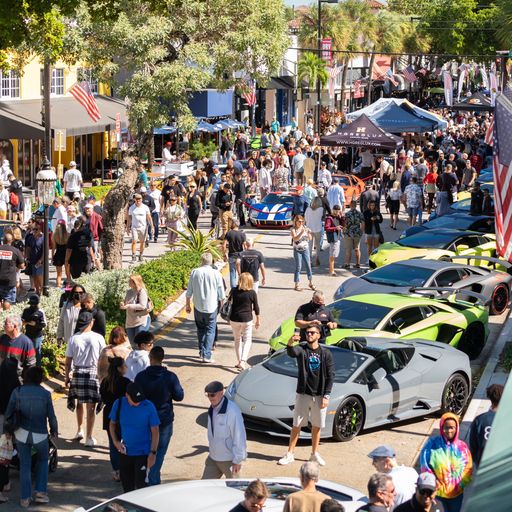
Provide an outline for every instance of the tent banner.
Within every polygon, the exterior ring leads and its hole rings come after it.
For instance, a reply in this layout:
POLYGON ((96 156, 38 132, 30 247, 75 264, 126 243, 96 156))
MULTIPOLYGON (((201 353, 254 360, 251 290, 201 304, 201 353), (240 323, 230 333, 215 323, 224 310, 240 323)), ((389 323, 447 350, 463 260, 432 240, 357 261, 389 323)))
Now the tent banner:
POLYGON ((452 106, 453 104, 453 81, 450 72, 445 70, 443 74, 444 90, 445 95, 445 99, 447 106, 452 106))

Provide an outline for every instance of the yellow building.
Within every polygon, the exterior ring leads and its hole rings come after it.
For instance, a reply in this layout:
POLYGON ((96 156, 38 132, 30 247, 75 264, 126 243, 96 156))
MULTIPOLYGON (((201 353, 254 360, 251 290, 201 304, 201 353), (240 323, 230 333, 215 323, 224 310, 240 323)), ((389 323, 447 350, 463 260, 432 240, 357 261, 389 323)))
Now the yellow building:
MULTIPOLYGON (((104 167, 104 160, 112 156, 116 137, 111 135, 116 127, 116 117, 120 117, 122 127, 126 127, 126 110, 124 103, 111 97, 109 87, 89 81, 90 73, 87 69, 76 65, 70 66, 58 61, 52 68, 51 79, 51 111, 52 149, 51 162, 56 168, 60 162, 67 167, 71 160, 76 161, 85 178, 101 177, 104 167), (89 82, 102 118, 96 123, 90 118, 85 109, 68 91, 75 82, 85 80, 89 82), (61 147, 62 151, 56 151, 57 147, 61 147)), ((26 186, 33 186, 36 173, 42 160, 44 129, 42 118, 43 106, 42 63, 36 56, 27 64, 19 75, 13 71, 0 72, 0 163, 5 159, 9 160, 12 170, 26 186)))

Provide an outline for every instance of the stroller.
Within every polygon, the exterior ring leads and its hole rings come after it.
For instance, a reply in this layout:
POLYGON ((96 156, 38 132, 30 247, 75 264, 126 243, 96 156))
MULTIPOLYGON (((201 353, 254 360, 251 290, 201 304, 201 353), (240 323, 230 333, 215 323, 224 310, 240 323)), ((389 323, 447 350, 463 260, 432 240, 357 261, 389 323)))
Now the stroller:
MULTIPOLYGON (((49 472, 55 472, 57 468, 58 464, 58 450, 54 440, 51 436, 48 436, 49 450, 49 458, 48 462, 49 466, 49 472)), ((14 441, 14 455, 11 460, 10 464, 10 468, 18 470, 20 469, 20 463, 18 455, 16 449, 16 445, 14 441)), ((32 454, 32 469, 34 472, 36 463, 35 451, 33 449, 32 454)))

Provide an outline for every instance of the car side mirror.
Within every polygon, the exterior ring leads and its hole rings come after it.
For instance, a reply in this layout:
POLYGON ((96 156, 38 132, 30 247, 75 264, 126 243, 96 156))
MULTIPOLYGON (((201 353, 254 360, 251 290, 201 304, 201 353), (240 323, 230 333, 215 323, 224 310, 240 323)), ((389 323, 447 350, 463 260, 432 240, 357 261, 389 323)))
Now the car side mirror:
POLYGON ((380 384, 383 382, 386 377, 387 373, 386 372, 383 368, 378 368, 372 375, 372 379, 371 388, 374 389, 379 389, 380 384))

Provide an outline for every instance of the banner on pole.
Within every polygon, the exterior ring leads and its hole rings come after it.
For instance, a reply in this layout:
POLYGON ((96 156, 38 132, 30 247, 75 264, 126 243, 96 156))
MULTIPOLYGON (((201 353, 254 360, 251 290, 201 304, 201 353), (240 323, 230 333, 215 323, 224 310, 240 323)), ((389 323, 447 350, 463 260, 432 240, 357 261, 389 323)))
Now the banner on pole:
POLYGON ((330 38, 323 38, 321 42, 321 58, 330 66, 332 66, 332 39, 330 38))

